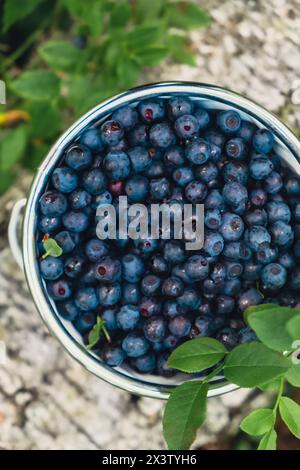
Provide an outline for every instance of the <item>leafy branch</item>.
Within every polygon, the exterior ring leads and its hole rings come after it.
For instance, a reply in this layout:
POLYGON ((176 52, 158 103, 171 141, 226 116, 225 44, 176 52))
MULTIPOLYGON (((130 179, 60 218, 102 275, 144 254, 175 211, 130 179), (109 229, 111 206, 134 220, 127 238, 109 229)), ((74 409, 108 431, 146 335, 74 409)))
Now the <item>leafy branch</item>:
POLYGON ((176 387, 171 393, 165 408, 163 423, 163 431, 169 449, 176 450, 188 449, 192 444, 195 438, 197 430, 205 421, 208 388, 210 380, 218 375, 223 374, 228 381, 244 388, 277 389, 277 397, 273 408, 264 408, 253 411, 243 419, 240 426, 243 431, 252 436, 262 436, 257 450, 276 450, 277 434, 275 428, 277 417, 280 416, 292 434, 300 440, 300 406, 290 398, 283 396, 286 382, 295 387, 300 387, 300 370, 299 351, 294 351, 298 344, 294 341, 300 338, 300 311, 298 310, 273 304, 265 304, 249 308, 245 313, 245 319, 248 324, 255 332, 259 340, 239 345, 231 351, 227 350, 221 342, 211 338, 201 338, 188 341, 177 348, 169 357, 168 366, 186 373, 200 373, 214 366, 214 370, 201 380, 191 380, 176 387))
POLYGON ((106 321, 104 320, 99 316, 97 316, 97 320, 95 325, 93 327, 89 334, 88 339, 88 344, 85 348, 89 351, 97 344, 100 339, 102 332, 108 342, 112 342, 108 331, 106 325, 106 321))

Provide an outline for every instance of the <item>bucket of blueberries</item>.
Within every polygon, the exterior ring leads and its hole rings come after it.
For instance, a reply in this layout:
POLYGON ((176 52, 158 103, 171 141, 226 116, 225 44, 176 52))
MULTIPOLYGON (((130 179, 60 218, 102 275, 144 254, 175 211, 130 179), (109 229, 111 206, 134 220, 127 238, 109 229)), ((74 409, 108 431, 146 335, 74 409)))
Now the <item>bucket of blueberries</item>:
MULTIPOLYGON (((255 339, 255 334, 243 323, 243 312, 247 307, 268 302, 294 307, 300 300, 300 189, 299 166, 300 144, 295 135, 274 116, 255 103, 231 91, 208 84, 173 82, 147 85, 130 90, 101 103, 76 122, 54 145, 38 170, 27 200, 19 201, 13 210, 9 228, 9 238, 14 255, 24 270, 33 299, 44 322, 71 356, 99 378, 133 393, 149 397, 166 399, 171 389, 183 381, 194 378, 171 369, 167 363, 170 353, 188 339, 206 336, 216 338, 230 348, 255 339), (201 248, 187 251, 185 241, 174 236, 171 229, 170 237, 121 237, 117 228, 115 237, 102 239, 97 236, 98 210, 102 205, 117 207, 119 198, 127 196, 128 205, 141 204, 147 208, 156 203, 202 204, 204 235, 201 248), (21 246, 18 240, 18 225, 24 205, 21 246)), ((210 382, 209 397, 234 390, 237 386, 229 384, 221 374, 210 382)))

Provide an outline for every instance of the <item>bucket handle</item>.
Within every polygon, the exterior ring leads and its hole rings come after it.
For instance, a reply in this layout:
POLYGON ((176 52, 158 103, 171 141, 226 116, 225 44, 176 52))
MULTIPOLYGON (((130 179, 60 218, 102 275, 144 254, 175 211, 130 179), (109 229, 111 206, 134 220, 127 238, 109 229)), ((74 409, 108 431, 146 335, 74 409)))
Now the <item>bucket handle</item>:
POLYGON ((24 269, 22 253, 20 238, 19 233, 19 225, 21 218, 21 213, 27 202, 26 198, 23 198, 15 203, 12 210, 8 227, 8 239, 11 250, 15 260, 18 265, 23 271, 24 269))

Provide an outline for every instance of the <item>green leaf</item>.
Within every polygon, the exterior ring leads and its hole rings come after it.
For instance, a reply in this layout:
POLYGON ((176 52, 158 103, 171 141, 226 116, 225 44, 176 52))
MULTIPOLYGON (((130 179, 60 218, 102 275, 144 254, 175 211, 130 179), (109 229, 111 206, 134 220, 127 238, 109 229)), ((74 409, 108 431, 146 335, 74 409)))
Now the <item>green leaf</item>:
POLYGON ((129 4, 128 1, 121 1, 119 0, 117 4, 115 4, 111 12, 110 19, 110 25, 112 28, 116 28, 123 27, 126 25, 130 18, 131 13, 131 9, 129 4))
POLYGON ((12 171, 8 171, 4 172, 1 171, 0 186, 0 194, 4 193, 13 183, 15 179, 15 176, 12 171))
POLYGON ((294 315, 294 308, 276 306, 275 308, 260 309, 257 311, 253 310, 248 316, 248 322, 250 326, 255 332, 257 336, 265 345, 274 350, 282 352, 291 349, 292 345, 292 339, 286 330, 286 326, 288 322, 294 315))
POLYGON ((196 339, 190 340, 181 345, 173 351, 168 360, 168 365, 173 368, 190 373, 202 371, 218 363, 226 355, 227 351, 224 345, 218 341, 212 338, 200 338, 196 339))
POLYGON ((135 53, 135 57, 138 63, 143 66, 153 66, 157 65, 164 59, 169 55, 169 50, 167 47, 161 46, 154 46, 150 48, 140 49, 136 55, 135 53))
POLYGON ((276 450, 277 434, 275 430, 273 428, 272 430, 265 434, 261 440, 258 447, 258 450, 276 450))
POLYGON ((14 92, 23 98, 34 101, 46 101, 51 100, 57 97, 59 93, 59 81, 55 74, 49 71, 41 69, 38 69, 25 72, 19 77, 12 82, 11 87, 14 92))
POLYGON ((49 256, 56 257, 58 257, 62 255, 63 251, 62 249, 54 239, 50 238, 45 238, 43 241, 43 245, 45 252, 42 257, 44 259, 49 256))
POLYGON ((279 404, 279 409, 281 417, 288 428, 293 435, 300 439, 300 406, 296 402, 291 399, 287 397, 282 397, 279 404))
POLYGON ((27 108, 30 115, 29 128, 29 132, 32 137, 40 139, 50 139, 57 136, 59 132, 61 124, 61 120, 59 111, 57 107, 52 104, 48 102, 30 102, 27 108))
POLYGON ((169 49, 169 53, 173 59, 179 63, 181 63, 193 66, 196 64, 195 58, 195 54, 191 48, 185 36, 176 35, 172 34, 167 37, 167 44, 169 49))
POLYGON ((171 393, 165 408, 163 420, 163 430, 166 441, 170 450, 181 450, 188 449, 194 441, 198 427, 200 427, 205 420, 208 385, 199 381, 195 382, 187 382, 180 385, 171 393))
POLYGON ((5 0, 4 6, 3 17, 3 32, 7 32, 13 24, 25 18, 33 12, 44 0, 5 0))
POLYGON ((275 414, 273 410, 265 408, 267 409, 258 409, 254 411, 244 418, 241 423, 240 426, 241 429, 248 434, 254 436, 259 436, 265 434, 273 428, 275 424, 275 414))
POLYGON ((300 340, 300 319, 299 310, 296 310, 297 313, 293 318, 288 321, 286 328, 289 335, 295 340, 300 340))
POLYGON ((272 380, 258 386, 259 389, 265 392, 269 391, 278 390, 278 389, 280 385, 281 379, 279 378, 275 378, 277 379, 272 380))
POLYGON ((25 151, 27 142, 27 132, 25 126, 21 126, 8 132, 0 143, 0 159, 1 179, 3 173, 11 169, 14 165, 17 162, 21 159, 25 151))
POLYGON ((97 36, 102 32, 103 28, 105 12, 104 8, 106 2, 102 2, 101 0, 89 0, 88 4, 79 0, 62 0, 72 15, 76 16, 79 22, 80 22, 87 26, 90 32, 93 36, 97 36))
POLYGON ((88 339, 88 344, 86 347, 87 350, 91 350, 98 342, 102 333, 104 334, 108 342, 112 341, 111 340, 110 336, 106 327, 106 321, 104 320, 99 316, 97 316, 97 320, 95 325, 93 327, 89 334, 88 339))
POLYGON ((249 315, 253 313, 253 312, 257 313, 255 312, 263 311, 268 309, 272 309, 279 306, 277 304, 267 303, 265 304, 261 304, 249 307, 248 308, 244 310, 243 317, 246 324, 248 325, 248 319, 249 315))
POLYGON ((253 342, 240 345, 230 352, 225 360, 224 373, 226 377, 229 381, 242 387, 250 388, 258 386, 285 374, 291 365, 290 359, 283 356, 267 347, 261 343, 254 341, 253 342))
POLYGON ((292 386, 296 387, 300 387, 300 364, 293 364, 286 374, 285 378, 292 386))
POLYGON ((181 1, 177 3, 173 3, 169 4, 167 9, 169 21, 170 25, 184 30, 191 29, 198 27, 207 27, 211 24, 211 19, 207 12, 206 12, 195 4, 187 1, 181 1))
POLYGON ((163 31, 160 24, 156 25, 138 26, 126 33, 124 37, 125 44, 129 52, 135 53, 141 50, 143 50, 151 45, 158 45, 158 41, 162 38, 163 31))
POLYGON ((68 41, 64 40, 51 40, 41 45, 38 49, 38 52, 42 59, 51 67, 56 70, 71 70, 77 66, 82 54, 81 51, 68 41))

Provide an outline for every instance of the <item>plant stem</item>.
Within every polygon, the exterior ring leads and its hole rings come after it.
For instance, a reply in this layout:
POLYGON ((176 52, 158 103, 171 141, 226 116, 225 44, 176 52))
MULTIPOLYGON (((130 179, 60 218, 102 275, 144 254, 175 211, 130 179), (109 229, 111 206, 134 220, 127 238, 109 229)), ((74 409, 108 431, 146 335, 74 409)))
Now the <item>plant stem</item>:
POLYGON ((224 367, 224 364, 223 363, 221 364, 209 374, 208 375, 203 381, 203 382, 207 383, 209 381, 217 375, 218 375, 219 371, 220 373, 224 367))
POLYGON ((275 414, 276 414, 278 409, 281 397, 282 397, 283 391, 285 380, 285 378, 283 377, 280 382, 280 383, 276 400, 275 404, 273 409, 275 414))

